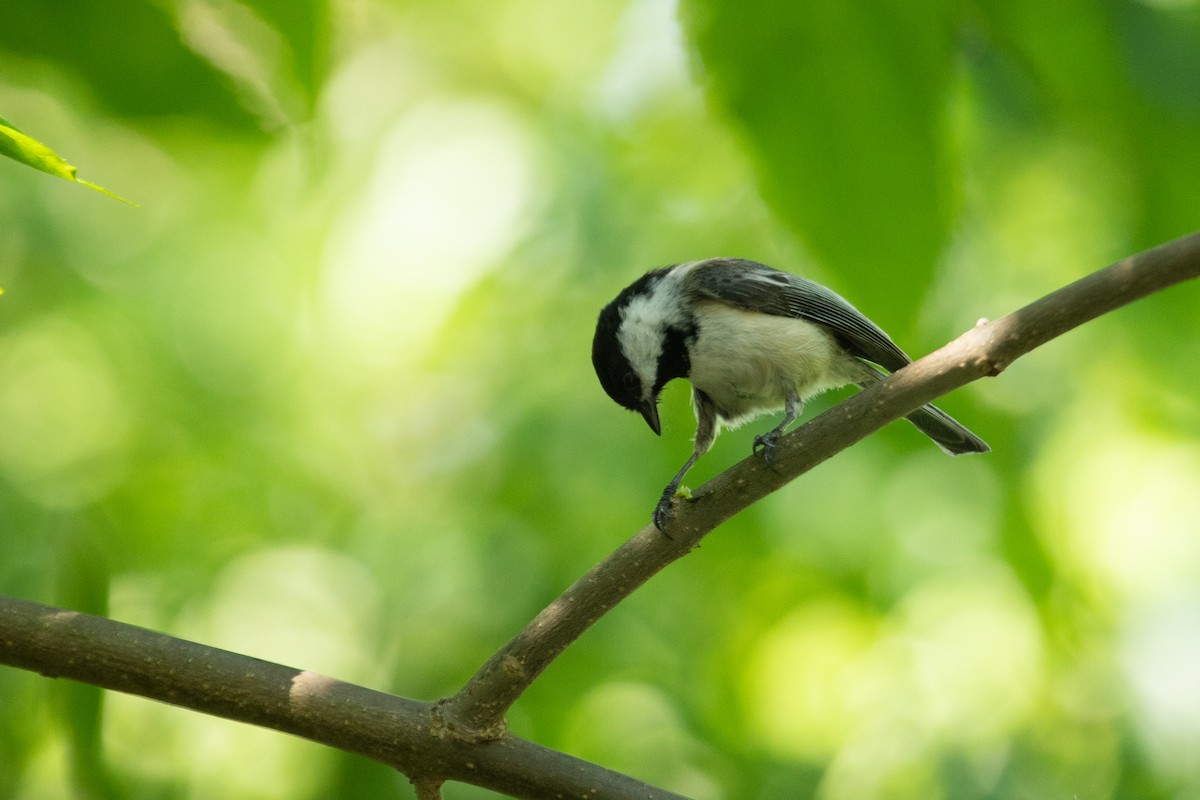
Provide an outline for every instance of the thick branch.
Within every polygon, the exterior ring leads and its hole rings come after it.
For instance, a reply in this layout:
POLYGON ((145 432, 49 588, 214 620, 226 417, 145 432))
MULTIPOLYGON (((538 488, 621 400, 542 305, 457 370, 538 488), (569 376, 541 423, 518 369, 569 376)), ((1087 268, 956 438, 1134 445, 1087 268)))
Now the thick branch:
POLYGON ((437 705, 393 696, 319 675, 182 640, 126 624, 12 598, 0 597, 0 663, 79 681, 289 733, 377 760, 402 771, 422 787, 425 797, 437 797, 437 785, 445 778, 470 783, 515 797, 543 800, 566 797, 680 800, 680 796, 508 734, 485 743, 461 736, 444 720, 437 705))
POLYGON ((483 666, 457 696, 435 704, 409 700, 96 617, 0 597, 0 662, 160 700, 203 712, 280 730, 381 761, 403 771, 431 798, 440 780, 460 780, 518 797, 679 798, 632 779, 517 738, 505 730, 503 714, 555 657, 601 616, 662 568, 689 551, 719 523, 875 430, 939 396, 983 376, 999 374, 1013 360, 1078 325, 1136 299, 1200 274, 1200 234, 1194 234, 1111 266, 999 320, 975 328, 948 345, 814 419, 781 441, 769 471, 758 458, 749 458, 707 483, 676 510, 669 540, 649 525, 569 588, 483 666))
POLYGON ((1200 275, 1200 236, 1199 232, 1126 259, 1056 291, 996 321, 977 326, 949 344, 811 420, 780 441, 769 470, 758 457, 749 457, 699 488, 690 502, 680 503, 670 525, 671 540, 648 525, 570 587, 488 661, 456 696, 449 700, 445 711, 467 728, 483 732, 499 730, 506 710, 557 656, 600 617, 664 567, 697 546, 700 540, 725 520, 878 429, 942 395, 982 377, 997 375, 1017 358, 1081 324, 1152 293, 1200 275))

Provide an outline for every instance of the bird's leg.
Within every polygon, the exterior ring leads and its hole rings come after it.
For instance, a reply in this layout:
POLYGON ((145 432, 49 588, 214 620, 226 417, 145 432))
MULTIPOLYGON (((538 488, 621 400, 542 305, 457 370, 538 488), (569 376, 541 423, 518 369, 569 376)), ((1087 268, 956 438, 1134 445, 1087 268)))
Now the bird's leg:
POLYGON ((684 477, 700 456, 704 454, 711 446, 717 433, 718 421, 716 409, 709 396, 699 390, 693 389, 693 404, 697 419, 697 428, 694 451, 664 490, 652 516, 653 523, 657 529, 669 538, 665 524, 672 514, 671 504, 684 477))
POLYGON ((672 539, 666 530, 666 523, 672 514, 671 509, 671 503, 675 496, 684 477, 702 453, 697 448, 665 488, 652 516, 655 527, 667 537, 672 539))
POLYGON ((757 454, 761 448, 762 456, 765 464, 770 467, 774 450, 787 427, 794 421, 802 410, 803 406, 795 387, 791 387, 788 392, 785 403, 785 416, 780 424, 766 433, 755 437, 752 451, 757 454))

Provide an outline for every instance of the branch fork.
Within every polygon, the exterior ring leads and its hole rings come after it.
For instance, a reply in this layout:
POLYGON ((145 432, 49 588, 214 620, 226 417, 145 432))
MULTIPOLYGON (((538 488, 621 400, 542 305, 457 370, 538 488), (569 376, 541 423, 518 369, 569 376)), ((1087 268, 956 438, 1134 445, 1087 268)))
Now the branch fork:
POLYGON ((397 697, 311 673, 212 648, 110 620, 0 596, 0 663, 79 681, 289 733, 386 763, 410 777, 420 800, 438 800, 444 780, 462 781, 530 800, 576 797, 652 800, 687 800, 676 794, 524 740, 507 731, 506 712, 555 658, 601 617, 665 566, 694 549, 719 524, 882 426, 967 383, 1001 373, 1016 359, 1076 326, 1154 292, 1200 275, 1200 233, 1186 236, 1114 264, 992 322, 982 322, 942 348, 869 387, 796 429, 779 442, 769 470, 758 457, 749 457, 701 487, 675 510, 670 540, 648 524, 567 589, 484 664, 456 695, 431 703, 397 697))

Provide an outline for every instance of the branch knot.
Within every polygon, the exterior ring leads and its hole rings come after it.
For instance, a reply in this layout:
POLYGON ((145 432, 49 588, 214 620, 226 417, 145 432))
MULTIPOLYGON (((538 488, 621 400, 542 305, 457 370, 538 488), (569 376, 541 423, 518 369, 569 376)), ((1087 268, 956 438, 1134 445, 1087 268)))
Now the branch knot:
POLYGON ((479 744, 499 740, 507 734, 509 729, 506 719, 502 716, 487 726, 479 728, 463 723, 460 717, 454 713, 454 698, 442 698, 430 705, 430 732, 434 737, 445 740, 453 740, 473 744, 479 744))

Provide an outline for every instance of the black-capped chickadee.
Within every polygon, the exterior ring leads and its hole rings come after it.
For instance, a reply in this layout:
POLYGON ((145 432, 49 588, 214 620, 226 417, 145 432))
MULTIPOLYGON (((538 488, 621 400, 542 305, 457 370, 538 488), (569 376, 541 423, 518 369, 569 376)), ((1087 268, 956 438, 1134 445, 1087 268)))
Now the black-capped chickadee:
MULTIPOLYGON (((666 487, 653 514, 654 525, 664 531, 672 499, 688 470, 711 446, 721 426, 736 427, 760 415, 782 409, 785 417, 778 426, 755 438, 753 449, 768 461, 784 430, 802 410, 803 401, 824 391, 850 384, 865 387, 887 376, 878 366, 894 372, 912 361, 880 328, 840 296, 819 284, 747 259, 717 258, 674 265, 649 272, 630 285, 600 312, 593 343, 593 363, 602 387, 613 400, 628 409, 639 411, 655 434, 661 433, 657 402, 664 385, 676 377, 690 380, 697 427, 693 453, 666 487)), ((934 405, 924 405, 906 418, 950 455, 990 451, 985 442, 934 405)))

